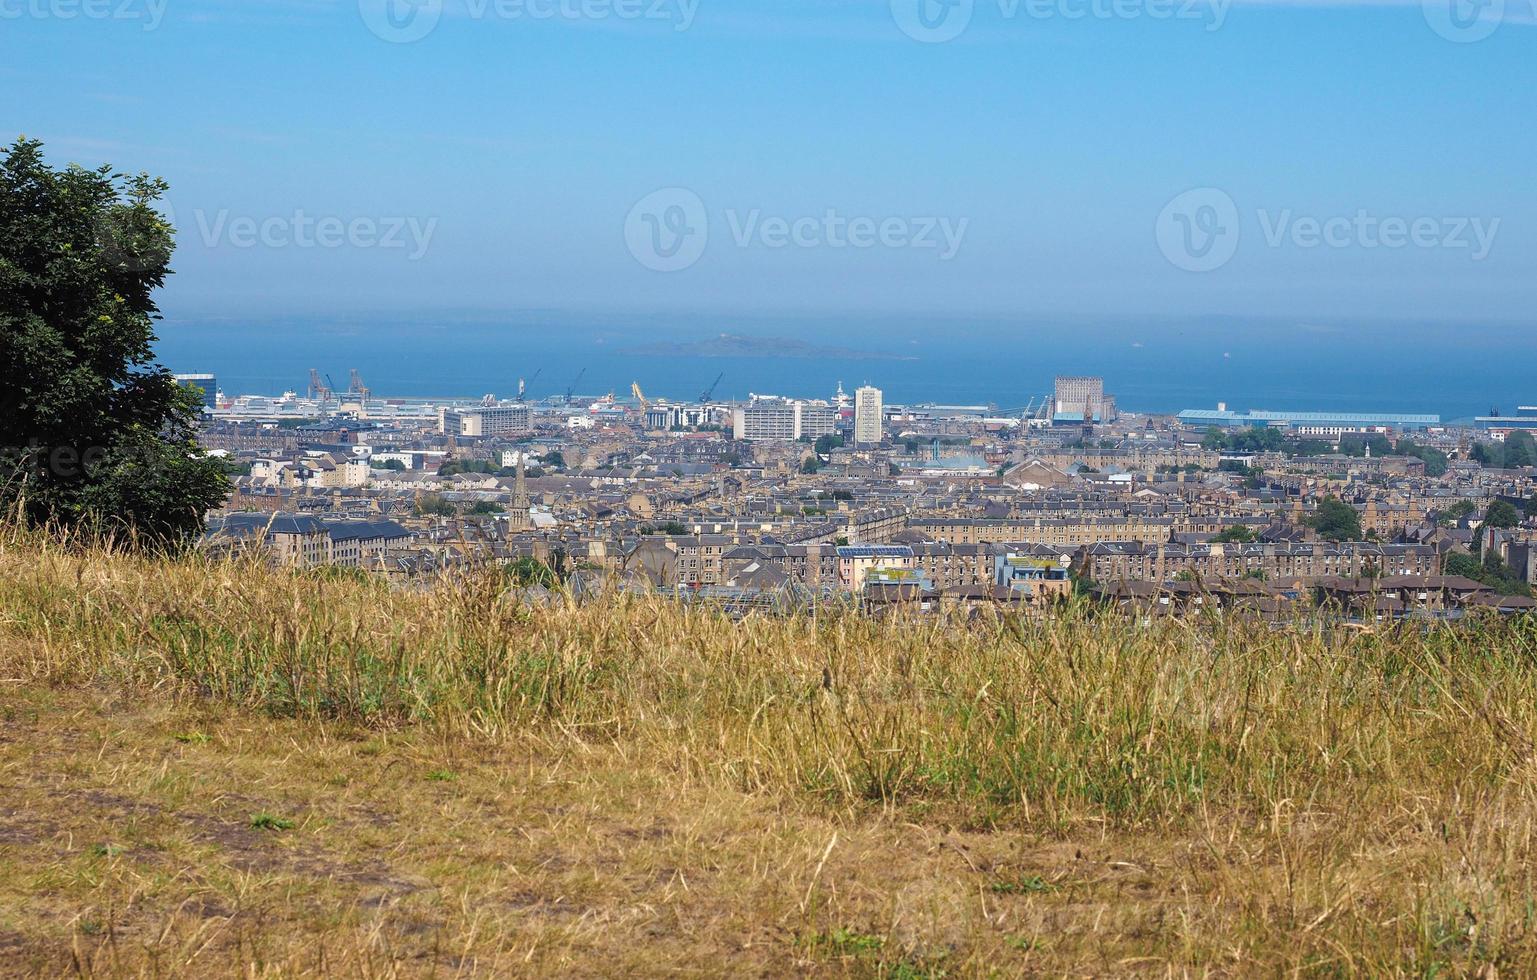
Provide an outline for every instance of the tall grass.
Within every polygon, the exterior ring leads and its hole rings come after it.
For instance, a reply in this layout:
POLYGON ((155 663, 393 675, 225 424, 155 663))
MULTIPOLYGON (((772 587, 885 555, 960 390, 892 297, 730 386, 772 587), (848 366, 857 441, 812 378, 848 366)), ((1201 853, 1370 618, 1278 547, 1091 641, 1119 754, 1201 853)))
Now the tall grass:
POLYGON ((1530 803, 1537 718, 1534 624, 1510 621, 1365 634, 1302 626, 1278 630, 1245 620, 1143 623, 1077 608, 1044 620, 1000 618, 972 624, 944 617, 874 620, 843 614, 735 622, 707 610, 632 596, 588 604, 525 605, 493 574, 447 579, 425 590, 401 590, 365 576, 267 568, 257 562, 151 558, 9 529, 0 535, 0 667, 7 677, 62 684, 107 680, 141 689, 170 689, 284 716, 342 719, 371 727, 423 726, 453 737, 495 740, 534 734, 623 743, 664 755, 688 776, 852 806, 874 805, 944 813, 978 827, 1017 822, 1059 833, 1088 822, 1125 828, 1179 825, 1216 811, 1262 820, 1284 808, 1374 811, 1424 797, 1530 803))

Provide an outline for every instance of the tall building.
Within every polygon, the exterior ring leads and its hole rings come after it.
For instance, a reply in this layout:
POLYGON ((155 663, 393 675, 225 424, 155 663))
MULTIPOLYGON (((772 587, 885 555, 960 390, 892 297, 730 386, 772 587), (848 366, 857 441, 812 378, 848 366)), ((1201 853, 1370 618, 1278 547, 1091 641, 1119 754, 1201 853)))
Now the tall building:
POLYGON ((855 418, 854 434, 856 444, 878 444, 883 441, 883 409, 882 390, 866 384, 855 391, 855 418))
POLYGON ((1115 398, 1105 394, 1103 379, 1098 377, 1070 377, 1060 376, 1055 379, 1055 396, 1052 415, 1053 421, 1062 424, 1113 422, 1117 416, 1115 398))
POLYGON ((174 380, 179 384, 185 387, 199 390, 201 394, 203 407, 211 409, 217 407, 216 399, 217 393, 217 383, 215 375, 203 373, 174 375, 174 380))

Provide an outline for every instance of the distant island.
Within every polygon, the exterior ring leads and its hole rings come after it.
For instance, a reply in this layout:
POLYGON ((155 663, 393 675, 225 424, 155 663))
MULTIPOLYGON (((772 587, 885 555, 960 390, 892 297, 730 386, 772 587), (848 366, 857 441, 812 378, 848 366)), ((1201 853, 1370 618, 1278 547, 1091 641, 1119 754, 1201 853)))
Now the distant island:
POLYGON ((737 357, 744 358, 834 358, 846 360, 918 360, 912 356, 814 345, 801 340, 786 338, 754 337, 721 334, 715 337, 689 342, 667 342, 623 349, 622 354, 645 356, 737 357))

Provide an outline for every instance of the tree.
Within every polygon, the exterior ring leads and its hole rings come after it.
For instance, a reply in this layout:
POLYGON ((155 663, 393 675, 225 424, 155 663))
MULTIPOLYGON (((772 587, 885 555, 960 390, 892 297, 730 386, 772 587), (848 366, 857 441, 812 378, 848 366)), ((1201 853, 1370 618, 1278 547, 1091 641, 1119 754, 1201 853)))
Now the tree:
POLYGON ((642 535, 685 536, 689 534, 689 527, 677 521, 669 521, 659 526, 642 526, 639 530, 642 535))
POLYGON ((1334 446, 1326 441, 1314 438, 1304 438, 1297 441, 1293 447, 1293 455, 1304 457, 1320 456, 1329 454, 1334 451, 1334 446))
POLYGON ((815 452, 823 456, 830 454, 833 449, 840 448, 846 444, 843 435, 831 434, 824 434, 816 439, 814 445, 815 452))
POLYGON ((1504 447, 1504 468, 1510 468, 1532 466, 1537 465, 1537 443, 1530 432, 1517 430, 1512 432, 1506 437, 1504 447))
POLYGON ((1490 504, 1485 514, 1483 522, 1484 526, 1494 528, 1514 528, 1521 522, 1521 513, 1511 504, 1506 500, 1497 499, 1490 504))
POLYGON ((427 493, 418 496, 414 503, 414 511, 417 516, 454 516, 457 512, 455 506, 449 501, 437 493, 427 493))
POLYGON ((1476 512, 1476 506, 1473 501, 1464 498, 1450 505, 1437 515, 1437 523, 1446 526, 1454 525, 1476 512))
POLYGON ((1233 452, 1279 452, 1284 444, 1284 436, 1280 429, 1267 426, 1246 428, 1229 439, 1226 448, 1233 452))
POLYGON ((1448 471, 1448 458, 1446 454, 1433 448, 1420 445, 1408 440, 1402 440, 1398 446, 1398 450, 1400 454, 1421 459, 1425 464, 1425 475, 1429 477, 1440 477, 1448 471))
POLYGON ((461 474, 511 475, 516 469, 510 469, 507 473, 503 474, 501 469, 493 465, 490 461, 474 459, 451 459, 443 462, 437 472, 437 476, 444 477, 461 474))
POLYGON ((1479 442, 1473 445, 1469 455, 1474 461, 1487 468, 1498 469, 1504 467, 1504 450, 1499 444, 1479 442))
POLYGON ((1502 595, 1530 595, 1530 586, 1513 573, 1507 564, 1496 555, 1485 555, 1482 561, 1474 555, 1458 551, 1447 554, 1443 566, 1443 573, 1449 576, 1462 576, 1488 585, 1502 595))
POLYGON ((110 167, 53 169, 43 161, 41 143, 23 138, 6 148, 0 163, 0 490, 0 505, 30 522, 129 533, 145 546, 180 547, 202 533, 206 511, 224 500, 230 485, 221 462, 202 453, 194 438, 200 395, 177 384, 167 370, 153 361, 154 323, 160 315, 152 294, 165 283, 174 244, 171 225, 153 206, 167 188, 158 178, 117 174, 110 167))
POLYGON ((1357 541, 1362 539, 1362 532, 1358 511, 1338 498, 1331 495, 1321 501, 1309 524, 1321 537, 1331 541, 1357 541))
POLYGON ((540 586, 548 589, 557 587, 560 581, 554 570, 536 558, 529 556, 522 556, 505 566, 505 572, 515 585, 522 587, 540 586))
POLYGON ((1465 552, 1458 551, 1447 554, 1443 564, 1443 572, 1448 576, 1459 576, 1477 580, 1481 579, 1483 570, 1482 565, 1478 559, 1472 555, 1465 552))
POLYGON ((1393 446, 1386 437, 1380 434, 1358 435, 1342 437, 1340 441, 1340 452, 1345 455, 1357 457, 1365 456, 1369 448, 1372 456, 1379 457, 1393 455, 1393 446))
POLYGON ((1251 543, 1257 539, 1257 535, 1249 528, 1243 525, 1233 525, 1214 536, 1211 540, 1217 543, 1251 543))

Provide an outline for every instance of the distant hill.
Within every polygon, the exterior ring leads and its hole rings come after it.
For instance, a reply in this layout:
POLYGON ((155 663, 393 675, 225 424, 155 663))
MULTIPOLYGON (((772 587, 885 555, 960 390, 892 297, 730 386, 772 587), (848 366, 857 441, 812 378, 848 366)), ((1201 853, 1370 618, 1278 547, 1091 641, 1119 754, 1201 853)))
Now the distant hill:
POLYGON ((916 357, 888 353, 819 346, 795 339, 771 337, 749 337, 725 334, 714 337, 690 342, 669 342, 652 344, 624 349, 622 353, 643 356, 734 357, 739 358, 836 358, 846 360, 917 360, 916 357))

